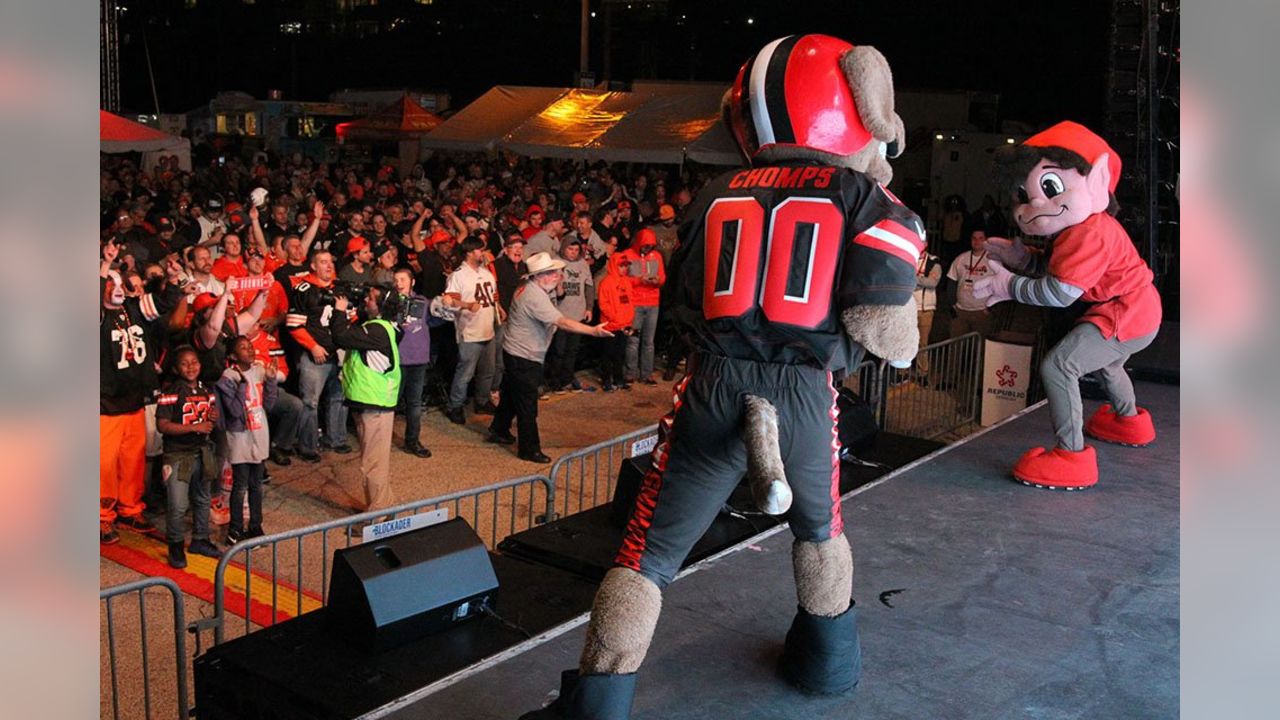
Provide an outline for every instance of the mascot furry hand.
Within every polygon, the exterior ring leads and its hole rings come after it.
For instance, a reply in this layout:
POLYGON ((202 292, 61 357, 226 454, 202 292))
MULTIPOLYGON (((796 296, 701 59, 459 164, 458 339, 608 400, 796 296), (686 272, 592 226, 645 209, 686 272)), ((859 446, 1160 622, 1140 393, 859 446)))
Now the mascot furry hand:
POLYGON ((903 122, 896 116, 890 67, 878 51, 822 35, 789 36, 768 44, 743 66, 723 103, 725 120, 752 167, 719 176, 698 194, 681 227, 670 288, 673 314, 689 326, 695 349, 687 375, 676 386, 673 410, 661 419, 654 461, 643 482, 621 547, 596 596, 579 667, 563 674, 560 695, 551 705, 523 716, 526 720, 564 718, 619 720, 629 717, 637 672, 647 652, 661 608, 661 592, 745 472, 751 475, 760 505, 772 513, 786 513, 794 539, 792 556, 798 608, 784 644, 779 670, 788 681, 811 693, 851 692, 860 678, 861 653, 852 596, 853 562, 833 488, 839 473, 832 368, 854 367, 864 350, 905 365, 915 356, 919 342, 913 295, 924 234, 918 218, 883 187, 892 176, 887 160, 903 148, 903 122))
POLYGON ((1147 445, 1156 438, 1150 414, 1137 405, 1132 385, 1123 367, 1129 357, 1151 343, 1161 320, 1161 301, 1152 281, 1154 276, 1113 214, 1118 209, 1114 196, 1122 161, 1103 139, 1078 123, 1062 122, 1026 140, 1020 146, 1004 149, 996 155, 997 181, 1013 195, 1013 216, 1022 233, 1050 238, 1050 251, 1042 256, 1029 252, 1020 241, 997 238, 988 239, 986 248, 996 274, 975 282, 974 294, 992 304, 1008 299, 1039 306, 1064 307, 1078 300, 1094 303, 1075 327, 1048 352, 1040 368, 1058 444, 1051 449, 1035 448, 1025 453, 1012 470, 1015 478, 1024 484, 1047 489, 1079 490, 1098 483, 1095 449, 1084 444, 1084 434, 1104 441, 1133 446, 1147 445), (1101 373, 1111 400, 1084 424, 1078 378, 1094 371, 1101 373))

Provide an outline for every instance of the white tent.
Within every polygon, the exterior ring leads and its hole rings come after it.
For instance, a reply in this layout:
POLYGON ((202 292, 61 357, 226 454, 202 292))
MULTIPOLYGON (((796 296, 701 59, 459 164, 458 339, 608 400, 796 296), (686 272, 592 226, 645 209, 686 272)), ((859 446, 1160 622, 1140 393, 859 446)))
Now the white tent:
POLYGON ((431 132, 421 141, 424 147, 471 151, 502 149, 526 155, 592 160, 678 164, 687 159, 710 164, 737 165, 743 161, 720 119, 719 105, 725 87, 715 85, 638 83, 631 92, 532 87, 496 86, 431 132))
POLYGON ((192 169, 190 143, 188 139, 174 136, 102 110, 100 110, 100 152, 107 153, 141 152, 143 156, 141 166, 148 171, 156 166, 162 156, 177 155, 181 169, 188 171, 192 169))
POLYGON ((558 88, 495 86, 479 98, 452 116, 421 140, 423 147, 474 152, 494 149, 504 136, 513 131, 531 115, 540 111, 554 102, 565 90, 558 88))

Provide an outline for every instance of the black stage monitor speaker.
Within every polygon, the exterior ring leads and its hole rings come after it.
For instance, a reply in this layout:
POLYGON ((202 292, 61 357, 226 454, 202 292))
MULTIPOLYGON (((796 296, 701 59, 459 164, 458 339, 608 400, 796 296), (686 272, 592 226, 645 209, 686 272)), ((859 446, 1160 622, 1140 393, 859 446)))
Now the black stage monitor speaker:
POLYGON ((494 602, 498 584, 487 550, 472 528, 463 519, 457 518, 440 524, 335 551, 329 603, 331 621, 355 643, 374 650, 384 649, 437 632, 475 615, 494 602))
POLYGON ((839 414, 838 433, 842 448, 852 453, 862 453, 874 445, 879 428, 874 411, 869 404, 848 388, 840 387, 838 391, 837 402, 839 414))
POLYGON ((630 458, 623 461, 619 470, 615 490, 610 509, 609 520, 610 524, 616 527, 623 528, 628 524, 642 480, 652 465, 652 452, 630 458))

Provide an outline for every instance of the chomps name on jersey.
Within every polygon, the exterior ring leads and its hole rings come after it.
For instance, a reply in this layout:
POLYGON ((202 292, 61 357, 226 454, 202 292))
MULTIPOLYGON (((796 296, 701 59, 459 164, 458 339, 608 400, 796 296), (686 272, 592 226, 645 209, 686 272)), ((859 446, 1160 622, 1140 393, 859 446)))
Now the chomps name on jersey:
POLYGON ((767 167, 741 171, 732 178, 729 184, 729 189, 756 188, 825 188, 829 186, 836 169, 832 167, 798 166, 796 167, 767 167))

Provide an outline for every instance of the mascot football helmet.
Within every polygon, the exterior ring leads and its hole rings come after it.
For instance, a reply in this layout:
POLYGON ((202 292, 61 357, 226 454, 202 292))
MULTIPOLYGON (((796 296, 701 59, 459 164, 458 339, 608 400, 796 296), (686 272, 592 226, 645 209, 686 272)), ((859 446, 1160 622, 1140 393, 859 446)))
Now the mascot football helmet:
MULTIPOLYGON (((766 45, 742 66, 730 91, 726 121, 739 147, 748 158, 754 158, 761 149, 776 145, 804 147, 841 156, 848 156, 861 150, 874 139, 861 117, 846 75, 840 64, 841 57, 855 48, 852 44, 831 36, 812 34, 780 38, 766 45)), ((889 147, 889 157, 897 154, 889 147)))

